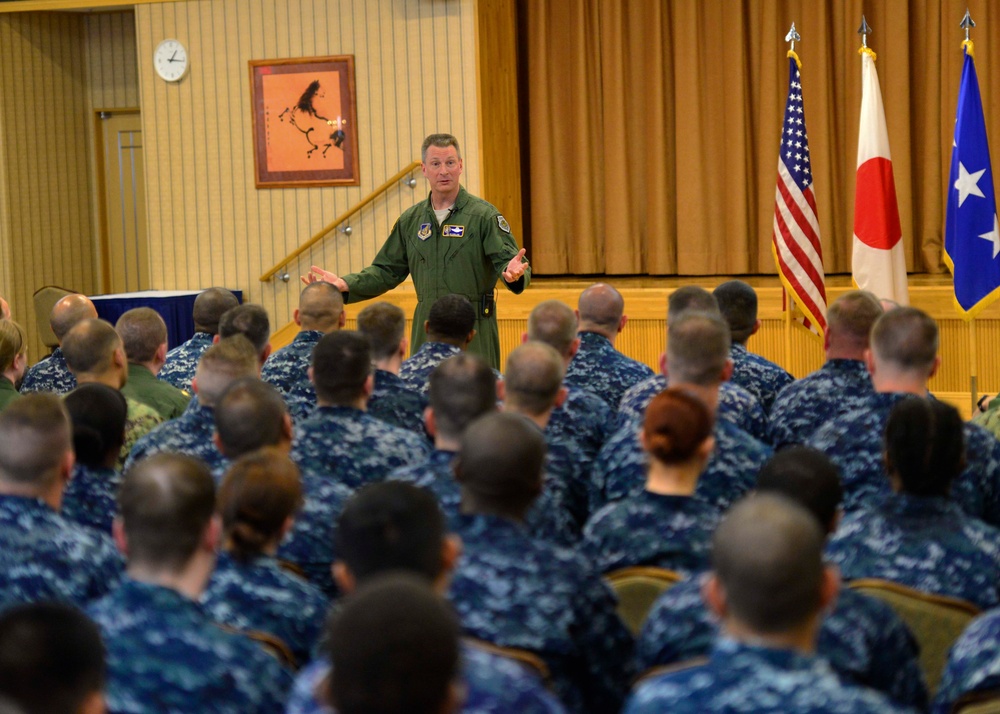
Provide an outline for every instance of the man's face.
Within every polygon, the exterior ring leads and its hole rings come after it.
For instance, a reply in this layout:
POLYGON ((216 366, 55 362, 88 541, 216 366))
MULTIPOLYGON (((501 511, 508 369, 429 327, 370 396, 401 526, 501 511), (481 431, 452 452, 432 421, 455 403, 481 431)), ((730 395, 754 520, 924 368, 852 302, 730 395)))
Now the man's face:
POLYGON ((432 192, 442 194, 447 194, 458 189, 457 188, 463 167, 463 162, 454 146, 443 147, 431 146, 427 149, 425 161, 421 164, 423 174, 430 184, 432 192))

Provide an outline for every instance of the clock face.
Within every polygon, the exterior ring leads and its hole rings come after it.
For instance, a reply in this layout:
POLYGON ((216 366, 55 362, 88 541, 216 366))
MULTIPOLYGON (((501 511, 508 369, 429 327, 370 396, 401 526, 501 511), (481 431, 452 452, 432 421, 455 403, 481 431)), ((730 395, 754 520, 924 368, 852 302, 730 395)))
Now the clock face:
POLYGON ((187 72, 189 66, 187 53, 185 47, 176 39, 166 39, 159 44, 154 53, 154 66, 157 73, 163 80, 170 82, 176 82, 182 79, 187 72))

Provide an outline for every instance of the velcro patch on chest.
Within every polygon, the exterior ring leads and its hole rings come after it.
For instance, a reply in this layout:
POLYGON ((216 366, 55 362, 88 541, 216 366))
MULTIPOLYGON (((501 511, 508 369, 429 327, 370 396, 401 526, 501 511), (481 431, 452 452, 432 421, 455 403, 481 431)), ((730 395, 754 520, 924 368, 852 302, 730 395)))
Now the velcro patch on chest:
POLYGON ((417 234, 418 238, 423 241, 427 240, 431 235, 431 223, 422 223, 419 227, 417 234))
POLYGON ((442 227, 442 234, 446 237, 464 237, 465 226, 459 225, 446 225, 442 227))

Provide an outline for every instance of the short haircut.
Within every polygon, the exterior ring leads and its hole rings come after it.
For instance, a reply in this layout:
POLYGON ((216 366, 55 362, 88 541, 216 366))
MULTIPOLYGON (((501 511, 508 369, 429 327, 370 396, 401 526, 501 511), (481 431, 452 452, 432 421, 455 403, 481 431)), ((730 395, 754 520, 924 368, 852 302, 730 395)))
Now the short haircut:
POLYGON ((365 382, 372 371, 369 342, 357 331, 342 330, 325 334, 319 341, 314 349, 312 365, 313 371, 313 382, 318 399, 335 404, 349 404, 362 395, 365 382))
POLYGON ((697 398, 678 388, 664 390, 654 397, 646 409, 643 429, 648 452, 652 457, 666 464, 682 463, 691 459, 704 441, 712 435, 713 419, 705 405, 697 398))
POLYGON ((213 406, 232 382, 242 377, 257 377, 259 368, 258 353, 248 339, 240 334, 223 339, 211 346, 201 355, 196 371, 198 403, 208 406, 213 406))
POLYGON ((427 150, 432 146, 440 148, 454 147, 459 158, 461 158, 461 151, 458 140, 453 135, 442 133, 428 135, 423 141, 421 147, 421 153, 422 161, 426 161, 427 150))
POLYGON ((722 382, 722 374, 729 359, 731 340, 729 327, 717 314, 688 311, 668 323, 667 359, 669 379, 673 384, 682 383, 704 386, 711 386, 722 382))
POLYGON ((609 284, 603 283, 597 283, 582 291, 578 301, 578 310, 581 323, 587 323, 604 330, 616 330, 624 313, 624 299, 618 290, 609 284))
POLYGON ((124 442, 128 408, 126 399, 120 391, 101 383, 88 383, 79 386, 64 397, 64 405, 69 415, 72 426, 73 445, 77 463, 90 467, 102 467, 110 454, 118 454, 124 442))
POLYGON ((331 664, 329 687, 330 702, 339 714, 438 714, 444 710, 453 682, 459 677, 460 659, 460 624, 451 607, 424 583, 402 574, 391 574, 372 582, 347 599, 341 611, 333 618, 328 631, 326 653, 331 664))
POLYGON ((752 334, 757 319, 758 309, 758 298, 756 292, 748 283, 738 280, 730 280, 719 285, 713 292, 724 320, 728 323, 733 341, 741 344, 746 342, 752 334))
POLYGON ((953 481, 962 471, 965 465, 965 448, 964 425, 958 411, 953 407, 941 401, 913 396, 901 400, 892 409, 885 429, 885 449, 888 471, 899 478, 903 492, 918 496, 947 496, 953 481))
POLYGON ((668 301, 668 309, 667 320, 669 324, 683 313, 689 311, 714 313, 719 315, 719 308, 718 303, 714 295, 700 286, 691 285, 679 288, 670 294, 668 301))
POLYGON ((298 308, 301 325, 303 329, 328 331, 339 326, 340 318, 344 308, 344 302, 342 292, 330 283, 323 281, 318 281, 309 284, 301 291, 298 308))
POLYGON ((556 300, 548 300, 540 303, 531 311, 527 323, 527 331, 529 340, 542 342, 551 346, 564 358, 569 356, 569 351, 578 331, 578 320, 572 309, 563 302, 556 300))
POLYGON ((163 452, 138 461, 125 474, 119 493, 119 511, 128 545, 128 562, 178 571, 184 567, 196 551, 215 508, 215 484, 205 462, 185 455, 163 452))
POLYGON ((427 331, 429 335, 452 340, 464 340, 475 327, 476 319, 476 311, 469 299, 462 295, 450 294, 437 299, 432 305, 428 317, 428 324, 427 331))
POLYGON ((876 320, 871 333, 871 349, 878 360, 892 365, 904 371, 930 371, 937 356, 939 344, 939 333, 937 323, 928 315, 920 309, 911 307, 899 307, 884 313, 876 320))
POLYGON ((284 417, 288 412, 284 400, 274 387, 255 377, 246 376, 233 380, 215 403, 214 415, 215 426, 225 456, 234 459, 263 447, 278 445, 284 435, 284 417))
POLYGON ((97 318, 96 310, 91 300, 82 294, 75 293, 65 296, 56 303, 51 310, 49 319, 50 325, 57 340, 61 343, 65 335, 76 325, 83 320, 97 318))
POLYGON ((96 318, 82 320, 68 332, 63 339, 61 347, 68 367, 74 375, 103 373, 111 367, 115 351, 123 346, 121 338, 109 322, 96 318))
POLYGON ((759 634, 777 634, 789 631, 803 624, 819 611, 824 567, 822 559, 825 539, 817 521, 813 515, 789 499, 771 494, 754 494, 741 501, 730 510, 717 528, 712 541, 712 567, 724 590, 730 614, 759 634))
POLYGON ((835 524, 835 519, 843 497, 843 491, 840 473, 836 465, 823 452, 809 446, 793 445, 780 450, 765 463, 758 476, 757 491, 761 493, 775 493, 791 499, 812 513, 825 533, 829 533, 835 524))
POLYGON ((23 486, 31 486, 43 489, 52 485, 59 476, 59 468, 66 454, 71 448, 71 434, 69 420, 61 399, 57 395, 49 393, 29 393, 14 401, 0 413, 0 481, 23 486))
POLYGON ((50 601, 15 606, 0 614, 0 693, 20 705, 27 714, 77 714, 88 697, 104 690, 106 651, 98 628, 83 612, 71 606, 50 601))
POLYGON ((497 396, 495 375, 489 365, 477 355, 464 352, 442 361, 430 374, 428 395, 438 434, 450 439, 458 439, 470 423, 478 417, 495 410, 497 396))
POLYGON ((553 408, 565 375, 564 361, 557 351, 544 342, 529 342, 516 347, 509 355, 505 365, 504 383, 505 401, 513 408, 533 416, 540 415, 553 408))
POLYGON ((857 349, 864 349, 868 347, 870 334, 874 324, 883 313, 882 305, 872 292, 860 290, 853 290, 845 293, 835 300, 828 309, 827 314, 828 331, 831 336, 857 349))
POLYGON ((262 449, 242 456, 229 467, 220 486, 217 499, 217 509, 222 519, 228 550, 237 560, 248 561, 263 554, 266 546, 278 537, 287 519, 298 511, 304 501, 299 468, 281 451, 272 447, 262 449))
POLYGON ((196 330, 214 335, 218 333, 219 320, 224 313, 240 303, 233 293, 226 289, 217 287, 212 287, 199 294, 194 301, 193 312, 193 318, 196 330))
POLYGON ((445 520, 437 501, 432 493, 407 482, 389 480, 367 485, 358 490, 346 503, 337 523, 336 536, 336 553, 359 583, 388 571, 403 570, 433 581, 440 576, 443 568, 442 551, 446 530, 445 520))
POLYGON ((357 316, 357 330, 368 339, 371 347, 372 359, 377 362, 393 357, 398 351, 405 333, 406 321, 405 313, 397 306, 387 302, 376 302, 362 309, 357 316))
POLYGON ((24 329, 16 322, 12 320, 0 320, 0 373, 4 372, 11 368, 17 356, 25 354, 27 349, 27 338, 24 329))
POLYGON ((480 417, 468 427, 462 437, 460 450, 454 465, 456 477, 462 487, 464 504, 466 494, 472 496, 477 507, 521 518, 541 492, 543 487, 546 444, 541 430, 526 418, 513 413, 495 413, 480 417))
POLYGON ((121 339, 129 362, 141 364, 153 360, 159 347, 167 343, 167 327, 162 317, 153 309, 146 307, 130 309, 119 317, 114 327, 121 339))
POLYGON ((223 339, 237 335, 242 335, 250 341, 257 353, 261 354, 269 342, 271 331, 269 316, 262 306, 248 303, 232 308, 221 316, 218 325, 218 335, 223 339))

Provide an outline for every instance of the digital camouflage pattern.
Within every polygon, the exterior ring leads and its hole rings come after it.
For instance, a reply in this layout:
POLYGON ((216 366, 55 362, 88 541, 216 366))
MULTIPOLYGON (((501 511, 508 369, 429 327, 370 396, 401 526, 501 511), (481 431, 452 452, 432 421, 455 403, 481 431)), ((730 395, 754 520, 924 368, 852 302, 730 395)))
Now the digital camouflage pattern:
POLYGON ((26 371, 20 389, 21 395, 36 392, 51 392, 64 395, 77 387, 77 381, 74 375, 70 372, 61 348, 57 347, 53 351, 50 356, 38 362, 26 371))
POLYGON ((76 463, 72 476, 63 494, 60 512, 63 517, 75 523, 95 529, 110 535, 112 522, 117 512, 117 494, 122 478, 121 472, 113 468, 91 467, 76 463))
POLYGON ((157 378, 168 383, 181 390, 191 391, 191 382, 195 375, 198 363, 202 355, 213 343, 214 335, 204 332, 196 332, 190 339, 169 351, 166 356, 166 362, 157 375, 157 378))
POLYGON ((313 350, 325 333, 317 330, 301 330, 289 344, 270 355, 261 370, 261 379, 275 387, 285 401, 289 412, 296 422, 309 416, 315 407, 317 399, 314 387, 308 376, 308 370, 312 363, 313 350))
POLYGON ((397 374, 377 368, 374 373, 374 389, 369 398, 366 409, 370 415, 395 426, 406 429, 426 438, 423 413, 427 403, 424 395, 407 387, 397 374))
POLYGON ((202 405, 195 400, 185 413, 180 417, 162 424, 136 442, 125 465, 125 473, 135 462, 158 453, 179 453, 198 458, 205 462, 216 477, 228 467, 228 461, 218 450, 213 441, 215 426, 213 407, 202 405))
POLYGON ((811 436, 826 422, 849 412, 867 407, 875 393, 867 368, 863 361, 848 359, 833 359, 827 361, 820 369, 801 379, 793 382, 780 391, 771 408, 769 416, 771 443, 776 447, 792 444, 806 444, 811 436))
POLYGON ((193 712, 210 712, 214 714, 275 714, 282 712, 292 676, 263 648, 240 634, 226 632, 212 622, 200 605, 172 589, 128 579, 114 591, 88 608, 88 613, 100 628, 107 651, 107 678, 105 693, 109 712, 128 714, 189 714, 193 712))
MULTIPOLYGON (((897 703, 923 711, 927 710, 928 695, 919 661, 919 648, 910 630, 887 603, 847 588, 840 588, 833 610, 823 620, 817 642, 817 651, 845 681, 881 691, 897 703)), ((637 641, 636 652, 640 672, 658 666, 677 664, 708 655, 719 633, 718 620, 709 612, 702 598, 700 577, 693 576, 673 585, 659 597, 652 607, 637 641)))
POLYGON ((123 571, 123 563, 110 537, 69 521, 41 500, 27 497, 0 495, 0 571, 4 574, 0 581, 0 610, 15 604, 54 600, 81 606, 104 595, 119 581, 123 571))
POLYGON ((626 391, 637 384, 655 376, 655 372, 647 365, 630 358, 618 351, 606 336, 593 332, 585 331, 579 333, 580 347, 569 364, 564 381, 568 387, 586 390, 600 397, 609 404, 613 410, 617 410, 626 391))
POLYGON ((410 357, 402 362, 398 376, 406 388, 426 396, 429 390, 429 376, 437 366, 447 359, 462 353, 461 348, 442 342, 424 342, 410 357))
POLYGON ((596 395, 584 390, 571 388, 564 403, 552 410, 545 432, 547 441, 558 440, 575 442, 587 462, 586 470, 589 470, 589 462, 595 458, 607 438, 613 433, 615 425, 615 414, 605 401, 596 395))
POLYGON ((757 398, 766 413, 770 413, 775 398, 782 389, 794 381, 792 375, 775 363, 757 354, 748 351, 745 345, 733 343, 730 350, 730 356, 733 361, 733 370, 730 381, 748 391, 757 398))
POLYGON ((933 714, 950 714, 955 702, 965 693, 994 691, 1000 688, 1000 609, 994 609, 981 615, 969 625, 952 647, 933 705, 933 714))
POLYGON ((966 515, 957 505, 943 498, 897 494, 885 498, 874 507, 847 514, 828 546, 827 557, 839 566, 844 579, 877 578, 893 581, 921 591, 964 599, 984 609, 1000 605, 1000 531, 966 515))

